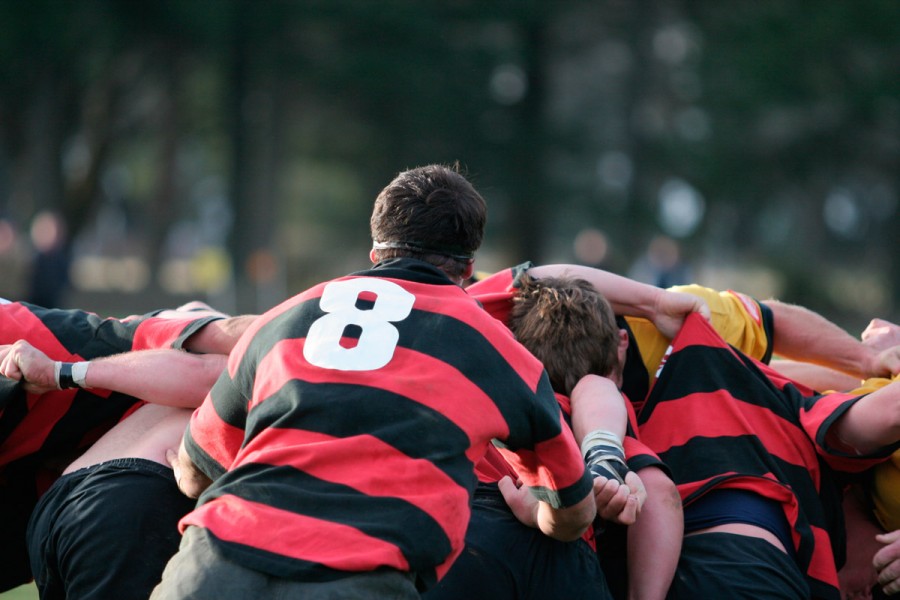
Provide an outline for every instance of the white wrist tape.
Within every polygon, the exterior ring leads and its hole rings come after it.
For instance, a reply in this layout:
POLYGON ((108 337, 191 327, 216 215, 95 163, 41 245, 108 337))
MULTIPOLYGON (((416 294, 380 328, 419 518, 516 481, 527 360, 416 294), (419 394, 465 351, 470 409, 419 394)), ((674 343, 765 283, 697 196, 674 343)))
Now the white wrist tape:
POLYGON ((74 382, 78 387, 85 388, 86 386, 86 377, 90 363, 86 361, 80 361, 82 362, 77 362, 72 365, 72 377, 74 382))

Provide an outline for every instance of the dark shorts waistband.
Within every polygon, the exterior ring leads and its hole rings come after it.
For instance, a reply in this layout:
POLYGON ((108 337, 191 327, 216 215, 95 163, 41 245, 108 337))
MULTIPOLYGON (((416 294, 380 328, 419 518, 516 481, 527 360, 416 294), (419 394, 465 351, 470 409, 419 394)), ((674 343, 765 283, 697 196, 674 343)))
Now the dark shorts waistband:
POLYGON ((160 463, 148 459, 132 457, 113 459, 81 468, 60 477, 60 480, 70 478, 77 476, 81 477, 85 475, 105 470, 127 469, 147 473, 154 473, 168 478, 173 476, 173 472, 171 468, 160 463))

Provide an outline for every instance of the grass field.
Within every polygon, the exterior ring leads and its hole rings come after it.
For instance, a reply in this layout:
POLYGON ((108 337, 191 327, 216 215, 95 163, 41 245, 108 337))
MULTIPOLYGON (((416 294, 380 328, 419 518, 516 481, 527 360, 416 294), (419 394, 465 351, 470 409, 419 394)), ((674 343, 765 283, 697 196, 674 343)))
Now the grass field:
POLYGON ((0 600, 38 600, 38 593, 36 587, 32 584, 21 586, 12 590, 0 594, 0 600))

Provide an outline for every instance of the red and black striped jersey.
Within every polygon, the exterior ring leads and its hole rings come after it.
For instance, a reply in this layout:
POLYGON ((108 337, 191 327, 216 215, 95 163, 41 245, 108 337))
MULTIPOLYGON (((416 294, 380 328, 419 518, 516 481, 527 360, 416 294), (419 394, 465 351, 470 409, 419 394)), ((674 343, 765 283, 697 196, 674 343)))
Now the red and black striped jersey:
POLYGON ((235 346, 226 370, 192 418, 184 441, 194 463, 215 480, 181 524, 208 528, 220 552, 252 568, 284 578, 316 580, 385 567, 414 572, 422 589, 441 578, 462 548, 475 482, 473 467, 496 437, 525 483, 540 497, 557 507, 573 505, 591 493, 591 481, 570 431, 564 422, 542 365, 513 339, 509 331, 436 268, 411 258, 382 262, 373 269, 317 285, 261 316, 235 346))
MULTIPOLYGON (((122 319, 102 318, 92 313, 79 310, 49 309, 26 303, 14 302, 0 304, 0 344, 10 344, 22 338, 54 360, 69 362, 88 360, 132 350, 170 347, 179 349, 186 339, 216 317, 156 317, 157 312, 122 319)), ((71 453, 84 448, 135 406, 138 401, 132 397, 100 390, 69 389, 49 392, 39 396, 25 392, 18 382, 0 376, 0 467, 26 457, 50 458, 71 453)))
POLYGON ((713 489, 743 489, 780 503, 790 526, 796 557, 816 598, 839 598, 836 566, 843 562, 844 541, 839 474, 860 472, 887 458, 896 445, 870 455, 851 455, 830 446, 825 439, 830 428, 861 396, 837 393, 821 395, 787 379, 770 368, 730 347, 699 315, 691 315, 674 341, 642 410, 638 414, 640 439, 656 451, 671 471, 686 506, 713 489))
MULTIPOLYGON (((703 299, 710 309, 712 326, 727 342, 747 355, 767 363, 771 357, 773 349, 774 322, 771 310, 768 306, 744 294, 730 290, 720 291, 696 285, 674 286, 670 290, 694 295, 703 299)), ((663 335, 652 322, 644 318, 629 316, 617 316, 619 327, 628 333, 629 343, 622 375, 622 390, 638 410, 646 397, 656 369, 671 341, 663 335)), ((493 316, 507 323, 512 306, 512 299, 520 277, 534 265, 530 261, 498 272, 471 285, 468 289, 493 316)))

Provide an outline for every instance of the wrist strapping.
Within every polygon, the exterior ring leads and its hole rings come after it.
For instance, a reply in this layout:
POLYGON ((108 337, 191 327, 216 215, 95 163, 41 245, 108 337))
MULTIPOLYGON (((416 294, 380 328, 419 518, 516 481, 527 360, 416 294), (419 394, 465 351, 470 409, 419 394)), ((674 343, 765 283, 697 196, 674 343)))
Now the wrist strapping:
POLYGON ((630 470, 625 460, 624 448, 618 437, 612 432, 598 429, 590 432, 582 439, 581 451, 587 465, 593 475, 615 480, 624 485, 625 477, 630 470))
POLYGON ((87 371, 90 363, 86 361, 82 361, 74 363, 56 361, 54 364, 54 379, 58 389, 67 389, 80 387, 85 388, 87 371))

